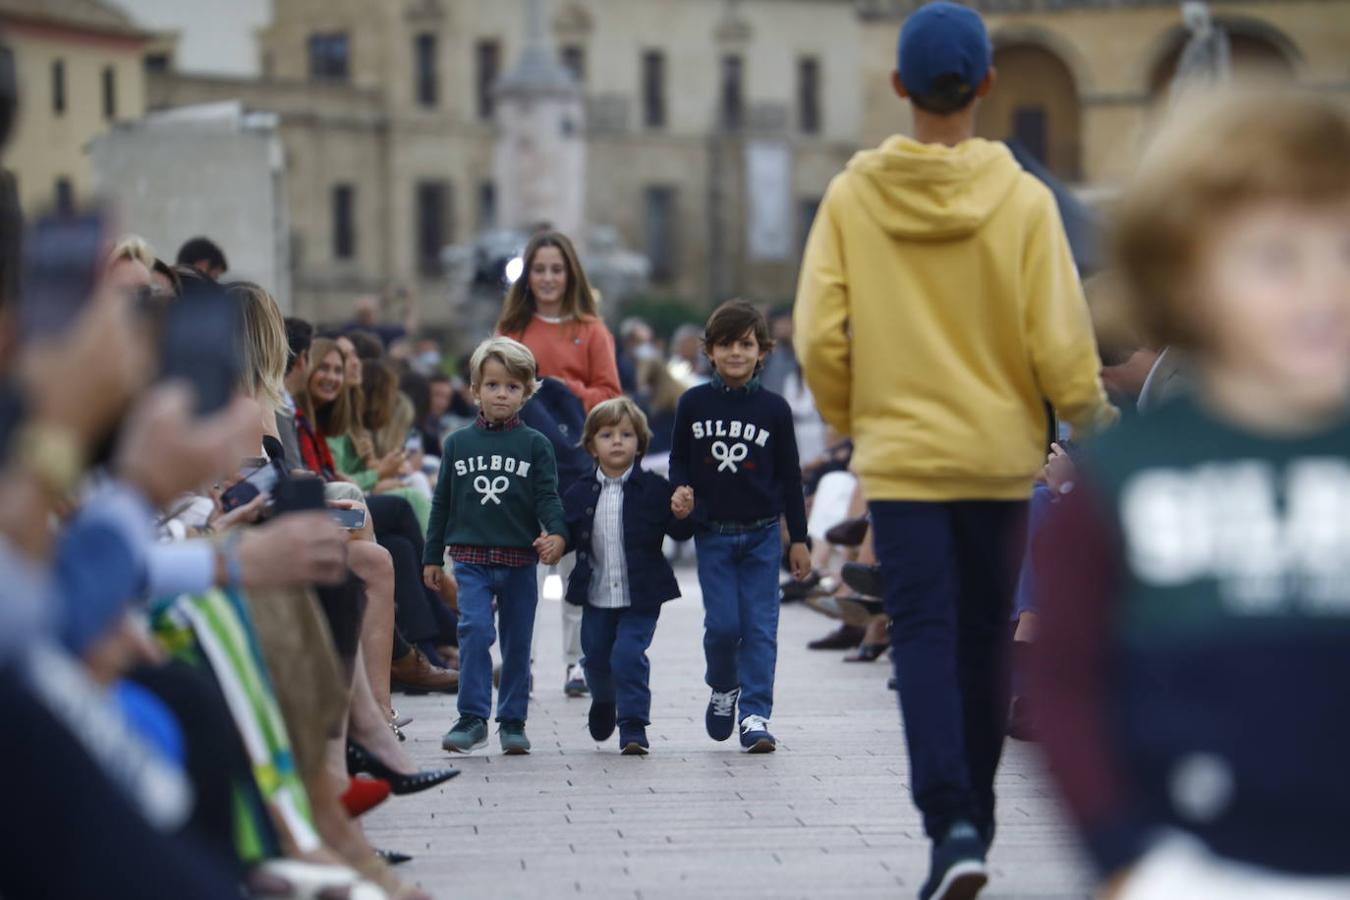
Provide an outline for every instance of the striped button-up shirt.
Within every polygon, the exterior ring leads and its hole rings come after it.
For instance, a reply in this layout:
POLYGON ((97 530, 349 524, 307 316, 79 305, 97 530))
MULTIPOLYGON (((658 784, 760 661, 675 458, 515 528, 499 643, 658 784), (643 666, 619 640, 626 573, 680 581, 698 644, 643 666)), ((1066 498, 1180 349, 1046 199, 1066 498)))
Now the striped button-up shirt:
POLYGON ((597 466, 596 477, 601 486, 596 502, 592 532, 592 577, 589 604, 601 608, 626 608, 631 606, 625 553, 623 539, 623 489, 633 470, 631 466, 619 479, 608 478, 597 466))

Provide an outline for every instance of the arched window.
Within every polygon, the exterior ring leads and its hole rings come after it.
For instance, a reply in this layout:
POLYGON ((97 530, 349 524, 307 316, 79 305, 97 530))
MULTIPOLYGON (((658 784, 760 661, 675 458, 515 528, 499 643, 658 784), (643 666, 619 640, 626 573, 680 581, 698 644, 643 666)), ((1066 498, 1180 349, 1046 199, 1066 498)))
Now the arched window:
MULTIPOLYGON (((1252 20, 1218 18, 1215 23, 1228 31, 1231 67, 1235 76, 1246 78, 1259 78, 1293 81, 1299 52, 1290 40, 1271 26, 1252 20)), ((1189 38, 1189 33, 1183 28, 1177 27, 1165 38, 1163 44, 1165 48, 1149 75, 1149 96, 1154 99, 1166 94, 1173 80, 1181 54, 1189 38)))
POLYGON ((1058 55, 1038 44, 1019 41, 995 45, 994 60, 998 80, 996 89, 984 100, 977 117, 979 136, 997 140, 1015 140, 1060 178, 1073 182, 1081 177, 1081 102, 1072 72, 1058 55))

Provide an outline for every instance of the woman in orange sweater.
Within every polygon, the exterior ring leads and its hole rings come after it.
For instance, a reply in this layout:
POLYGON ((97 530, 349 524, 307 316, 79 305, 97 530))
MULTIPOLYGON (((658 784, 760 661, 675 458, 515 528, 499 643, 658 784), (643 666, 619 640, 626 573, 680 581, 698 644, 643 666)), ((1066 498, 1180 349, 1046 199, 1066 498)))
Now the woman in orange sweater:
MULTIPOLYGON (((506 296, 497 327, 498 333, 519 340, 535 354, 540 378, 555 378, 563 382, 582 404, 587 414, 598 404, 621 395, 614 338, 598 314, 595 299, 571 241, 562 233, 547 231, 533 236, 524 253, 524 274, 513 283, 506 296)), ((568 696, 583 696, 587 691, 581 664, 581 608, 563 602, 563 652, 566 669, 564 689, 568 696)), ((563 567, 570 569, 573 557, 568 556, 563 567)))
POLYGON ((596 404, 621 395, 614 339, 598 314, 595 299, 570 239, 558 232, 540 232, 529 242, 524 255, 524 276, 514 282, 507 294, 496 331, 526 345, 535 355, 540 376, 560 379, 582 403, 588 413, 596 404))

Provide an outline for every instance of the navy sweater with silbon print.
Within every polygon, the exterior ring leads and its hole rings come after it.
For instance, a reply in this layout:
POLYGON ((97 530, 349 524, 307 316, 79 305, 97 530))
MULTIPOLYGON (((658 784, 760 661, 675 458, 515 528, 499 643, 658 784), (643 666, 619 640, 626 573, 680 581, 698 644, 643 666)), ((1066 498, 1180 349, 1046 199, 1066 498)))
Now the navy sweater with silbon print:
POLYGON ((791 542, 805 543, 807 531, 800 467, 790 407, 782 397, 759 386, 757 379, 745 387, 732 389, 716 380, 691 389, 681 397, 676 414, 670 463, 671 482, 677 486, 690 485, 695 493, 695 522, 744 523, 785 515, 791 542))

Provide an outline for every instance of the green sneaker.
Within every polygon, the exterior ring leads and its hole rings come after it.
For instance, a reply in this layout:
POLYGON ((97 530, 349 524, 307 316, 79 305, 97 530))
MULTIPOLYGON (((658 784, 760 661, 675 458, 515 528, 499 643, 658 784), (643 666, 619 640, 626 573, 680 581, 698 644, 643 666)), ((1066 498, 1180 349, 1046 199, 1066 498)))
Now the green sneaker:
POLYGON ((443 737, 442 746, 445 751, 457 753, 469 753, 488 744, 488 727, 486 719, 470 714, 461 715, 449 732, 443 737))
POLYGON ((499 725, 499 736, 502 750, 505 755, 527 755, 530 751, 531 745, 525 733, 525 722, 517 720, 502 720, 499 725))

